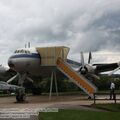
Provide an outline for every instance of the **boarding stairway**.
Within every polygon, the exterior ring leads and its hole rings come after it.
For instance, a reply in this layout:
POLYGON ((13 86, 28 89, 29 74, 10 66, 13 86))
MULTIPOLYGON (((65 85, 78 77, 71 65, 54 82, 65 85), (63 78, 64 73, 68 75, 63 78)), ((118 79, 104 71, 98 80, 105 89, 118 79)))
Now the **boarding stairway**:
POLYGON ((97 87, 86 78, 81 74, 80 74, 72 69, 72 67, 65 61, 61 58, 58 58, 57 61, 57 68, 70 79, 71 79, 73 83, 74 83, 80 88, 87 94, 92 98, 94 97, 94 93, 98 92, 97 91, 97 87))

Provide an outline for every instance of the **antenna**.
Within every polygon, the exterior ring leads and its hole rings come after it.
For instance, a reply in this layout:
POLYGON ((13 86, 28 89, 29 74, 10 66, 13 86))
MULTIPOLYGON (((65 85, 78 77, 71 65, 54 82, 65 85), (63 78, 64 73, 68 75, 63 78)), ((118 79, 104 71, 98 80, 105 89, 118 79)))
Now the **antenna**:
POLYGON ((30 42, 28 42, 28 48, 30 48, 30 42))
POLYGON ((25 48, 27 48, 27 45, 25 43, 25 48))

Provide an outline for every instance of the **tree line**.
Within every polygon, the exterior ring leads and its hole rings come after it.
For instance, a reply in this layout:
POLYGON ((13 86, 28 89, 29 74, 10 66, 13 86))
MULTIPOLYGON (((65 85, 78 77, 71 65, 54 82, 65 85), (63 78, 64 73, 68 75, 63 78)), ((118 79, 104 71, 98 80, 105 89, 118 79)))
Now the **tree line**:
MULTIPOLYGON (((30 81, 25 81, 24 85, 26 89, 26 92, 31 93, 31 92, 35 94, 48 93, 50 89, 51 78, 49 77, 45 78, 33 76, 30 77, 34 80, 34 83, 28 82, 30 81)), ((100 80, 96 80, 92 81, 98 88, 98 90, 109 90, 110 86, 110 82, 113 81, 114 81, 114 82, 116 86, 116 90, 119 90, 120 88, 120 76, 118 75, 109 76, 107 75, 100 75, 100 80)), ((80 88, 78 87, 67 78, 65 77, 57 77, 57 81, 58 89, 59 92, 71 92, 80 91, 80 88)), ((16 74, 16 73, 12 71, 13 72, 9 72, 2 75, 0 75, 0 81, 6 81, 16 74)), ((53 92, 55 92, 55 82, 53 82, 53 92)), ((13 84, 17 85, 17 84, 17 79, 10 84, 13 84)))

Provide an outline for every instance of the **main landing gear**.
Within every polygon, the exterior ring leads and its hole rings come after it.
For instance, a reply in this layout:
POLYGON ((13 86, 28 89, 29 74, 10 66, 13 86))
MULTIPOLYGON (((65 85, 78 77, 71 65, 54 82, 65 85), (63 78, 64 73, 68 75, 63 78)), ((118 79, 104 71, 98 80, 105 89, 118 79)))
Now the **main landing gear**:
POLYGON ((23 87, 24 79, 25 81, 27 74, 26 76, 26 72, 25 74, 20 74, 19 72, 18 76, 19 80, 18 78, 18 85, 20 86, 16 91, 16 102, 24 102, 26 98, 25 92, 25 88, 23 87))

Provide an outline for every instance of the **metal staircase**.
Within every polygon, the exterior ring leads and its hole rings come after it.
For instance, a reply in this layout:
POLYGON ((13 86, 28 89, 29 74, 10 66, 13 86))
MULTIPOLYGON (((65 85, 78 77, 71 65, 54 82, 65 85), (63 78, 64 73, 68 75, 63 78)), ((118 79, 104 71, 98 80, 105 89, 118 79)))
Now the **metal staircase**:
POLYGON ((73 82, 79 87, 87 94, 92 98, 93 98, 93 94, 97 92, 97 89, 95 85, 93 84, 87 79, 82 75, 73 70, 70 65, 66 64, 68 63, 66 62, 61 58, 58 58, 57 61, 57 68, 70 79, 73 81, 71 82, 73 82))

